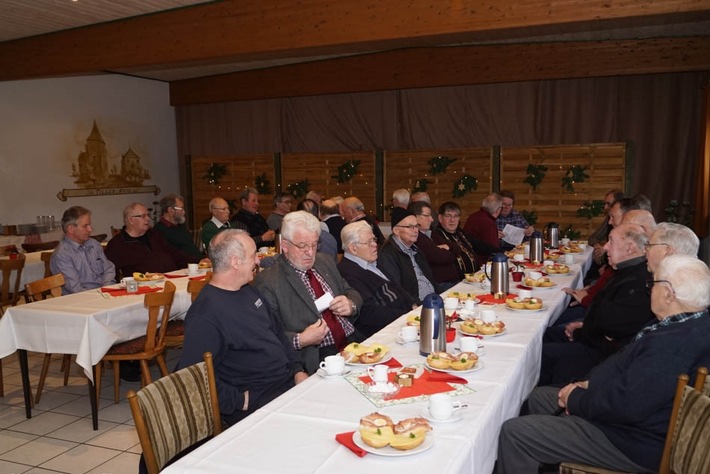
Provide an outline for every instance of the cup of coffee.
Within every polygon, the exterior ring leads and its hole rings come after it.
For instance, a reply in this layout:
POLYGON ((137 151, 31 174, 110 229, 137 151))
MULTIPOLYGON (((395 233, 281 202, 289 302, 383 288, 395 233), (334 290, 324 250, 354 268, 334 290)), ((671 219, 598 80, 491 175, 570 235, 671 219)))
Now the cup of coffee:
POLYGON ((418 328, 415 326, 402 326, 399 331, 399 338, 404 342, 412 342, 417 340, 418 336, 418 328))
POLYGON ((459 342, 459 347, 461 352, 471 352, 475 353, 478 349, 478 339, 474 337, 461 336, 459 342))
POLYGON ((529 244, 525 244, 523 248, 524 250, 523 255, 525 259, 529 259, 530 257, 530 246, 529 244))
POLYGON ((345 361, 343 357, 339 355, 332 355, 326 357, 320 364, 320 368, 324 370, 329 375, 339 375, 343 373, 345 364, 345 361))
POLYGON ((444 308, 447 310, 451 311, 455 311, 458 307, 459 303, 459 299, 456 297, 446 297, 444 300, 444 308))
POLYGON ((541 272, 535 271, 529 271, 528 274, 528 278, 530 278, 534 280, 537 280, 543 276, 541 272))
POLYGON ((526 259, 525 258, 523 254, 516 254, 513 256, 513 260, 517 262, 522 262, 526 259))
POLYGON ((522 289, 518 291, 518 296, 520 299, 531 298, 532 298, 532 292, 533 291, 529 290, 522 289))
POLYGON ((476 301, 473 299, 468 298, 464 303, 464 309, 468 311, 474 311, 476 308, 476 301))
POLYGON ((587 243, 580 242, 578 245, 579 249, 583 250, 582 251, 586 250, 587 246, 587 243))
POLYGON ((569 265, 574 263, 574 255, 570 254, 565 254, 563 259, 564 263, 569 265))
POLYGON ((561 238, 560 241, 561 245, 566 246, 568 246, 570 242, 570 239, 568 238, 561 238))
POLYGON ((189 263, 188 266, 188 275, 195 275, 199 273, 199 265, 196 263, 189 263))
POLYGON ((447 420, 452 416, 454 412, 462 408, 462 405, 460 401, 455 401, 448 395, 444 393, 440 393, 431 395, 429 401, 429 410, 430 414, 433 419, 442 421, 447 420))
POLYGON ((367 374, 374 383, 388 383, 388 366, 379 364, 381 365, 370 366, 367 370, 367 374))
POLYGON ((555 262, 551 260, 544 260, 543 263, 544 266, 553 266, 555 262))
POLYGON ((138 290, 138 282, 132 277, 126 277, 121 280, 121 282, 125 285, 126 289, 126 293, 136 293, 138 290))
POLYGON ((524 274, 522 271, 515 271, 513 272, 512 273, 512 278, 514 282, 521 282, 524 274))
POLYGON ((484 323, 490 323, 495 322, 497 318, 494 310, 482 310, 481 313, 481 319, 482 319, 484 323))

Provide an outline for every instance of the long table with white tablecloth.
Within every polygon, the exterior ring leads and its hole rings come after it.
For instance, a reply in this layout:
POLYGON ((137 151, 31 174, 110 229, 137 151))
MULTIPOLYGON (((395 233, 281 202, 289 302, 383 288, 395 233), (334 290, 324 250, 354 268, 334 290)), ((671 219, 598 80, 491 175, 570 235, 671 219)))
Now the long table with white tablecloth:
MULTIPOLYGON (((472 391, 458 397, 467 407, 460 421, 449 423, 433 423, 433 448, 417 454, 390 457, 368 454, 361 458, 334 440, 336 434, 356 430, 361 417, 376 410, 397 420, 421 415, 427 405, 426 401, 394 404, 379 408, 362 395, 349 381, 343 378, 328 379, 315 375, 167 468, 163 472, 172 474, 183 473, 198 474, 236 472, 273 473, 379 473, 383 472, 432 473, 490 473, 495 462, 499 430, 504 421, 517 415, 521 404, 536 384, 539 371, 542 335, 550 322, 557 318, 567 305, 569 299, 561 290, 564 286, 578 288, 592 257, 588 249, 585 254, 576 255, 571 274, 552 277, 558 286, 551 290, 533 290, 533 295, 543 299, 545 307, 539 312, 514 312, 503 305, 491 306, 506 325, 506 333, 497 337, 487 337, 483 342, 485 353, 479 358, 483 369, 460 375, 466 378, 472 391)), ((396 359, 404 365, 424 363, 417 343, 401 345, 395 342, 400 327, 406 323, 405 315, 364 342, 379 342, 387 345, 396 359)), ((477 284, 462 282, 448 292, 481 293, 485 291, 477 284)), ((458 334, 455 341, 447 345, 452 352, 458 341, 458 334)), ((511 291, 515 292, 515 284, 511 282, 511 291)))

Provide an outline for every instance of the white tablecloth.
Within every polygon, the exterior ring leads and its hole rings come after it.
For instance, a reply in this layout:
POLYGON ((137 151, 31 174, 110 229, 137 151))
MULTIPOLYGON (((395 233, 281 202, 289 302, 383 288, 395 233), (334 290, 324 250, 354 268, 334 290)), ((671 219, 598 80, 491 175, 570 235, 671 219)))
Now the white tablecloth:
MULTIPOLYGON (((483 369, 464 375, 475 392, 459 397, 468 406, 461 422, 433 424, 434 446, 429 450, 415 455, 392 458, 370 454, 360 458, 335 441, 335 434, 356 430, 361 417, 376 410, 397 420, 420 415, 427 406, 427 402, 393 405, 378 409, 344 379, 324 379, 316 374, 166 469, 166 473, 212 474, 225 472, 256 473, 379 473, 383 472, 432 473, 490 473, 495 462, 499 430, 504 421, 517 415, 521 404, 535 385, 539 372, 542 335, 549 322, 557 318, 566 306, 568 299, 560 289, 565 286, 578 287, 589 260, 590 252, 579 256, 571 274, 553 277, 559 286, 554 290, 535 290, 534 295, 543 298, 546 309, 539 312, 524 313, 509 311, 503 305, 494 308, 499 318, 506 322, 507 334, 484 339, 485 353, 481 358, 483 369)), ((396 359, 404 365, 424 363, 418 352, 418 344, 399 345, 393 340, 406 319, 405 315, 370 338, 367 342, 380 342, 388 345, 396 359)), ((461 282, 450 291, 484 293, 479 286, 461 282)), ((457 345, 455 341, 447 345, 450 351, 457 345)))
MULTIPOLYGON (((148 318, 147 309, 143 306, 144 296, 140 295, 113 297, 108 298, 98 290, 91 290, 83 292, 7 308, 0 322, 0 358, 22 349, 45 353, 76 354, 76 361, 84 370, 89 379, 93 381, 92 367, 99 362, 113 344, 144 335, 148 318)), ((169 279, 175 284, 177 289, 171 310, 171 317, 183 319, 191 303, 190 295, 186 291, 188 278, 169 279)))

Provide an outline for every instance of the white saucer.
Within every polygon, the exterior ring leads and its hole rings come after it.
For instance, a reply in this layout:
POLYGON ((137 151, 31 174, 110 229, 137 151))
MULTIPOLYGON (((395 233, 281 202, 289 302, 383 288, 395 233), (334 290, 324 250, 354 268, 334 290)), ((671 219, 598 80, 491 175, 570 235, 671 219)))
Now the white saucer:
POLYGON ((453 412, 451 417, 445 420, 441 420, 433 418, 428 408, 424 408, 422 411, 421 416, 431 422, 438 423, 451 423, 459 421, 463 418, 463 412, 464 408, 461 408, 453 412))
POLYGON ((347 367, 341 374, 333 375, 328 375, 324 369, 320 368, 319 368, 316 373, 321 377, 327 379, 332 379, 341 378, 349 374, 352 371, 348 368, 347 367))
POLYGON ((398 334, 395 338, 395 342, 401 345, 411 344, 413 343, 417 343, 419 342, 419 338, 418 336, 415 340, 409 341, 404 341, 398 334))

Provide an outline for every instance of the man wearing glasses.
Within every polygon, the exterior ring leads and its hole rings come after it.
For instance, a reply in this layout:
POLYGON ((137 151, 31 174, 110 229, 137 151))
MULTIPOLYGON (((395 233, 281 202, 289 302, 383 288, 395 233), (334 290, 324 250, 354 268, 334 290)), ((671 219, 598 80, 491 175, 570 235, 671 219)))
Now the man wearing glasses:
POLYGON ((513 209, 515 198, 513 191, 503 190, 499 193, 502 199, 501 211, 496 220, 496 224, 498 229, 500 240, 500 246, 504 248, 512 248, 514 244, 505 241, 503 230, 507 224, 516 227, 526 230, 524 240, 528 240, 534 231, 522 214, 513 209))
POLYGON ((203 254, 197 247, 194 242, 190 232, 185 225, 186 217, 185 205, 183 197, 175 194, 169 194, 160 199, 161 219, 155 224, 154 229, 162 234, 170 245, 196 258, 202 258, 203 254))
POLYGON ((129 276, 136 272, 146 273, 144 272, 164 273, 187 267, 187 263, 197 263, 201 259, 185 253, 169 245, 161 233, 157 232, 151 228, 151 219, 146 207, 140 203, 132 203, 125 207, 123 212, 124 228, 108 242, 105 252, 107 258, 113 262, 118 272, 118 280, 123 276, 129 276))
POLYGON ((358 342, 363 340, 354 326, 363 299, 342 277, 337 269, 333 258, 317 252, 321 227, 318 219, 306 211, 294 211, 285 216, 282 225, 281 254, 276 257, 274 264, 257 275, 254 284, 267 302, 271 314, 281 321, 287 336, 300 357, 308 374, 313 374, 319 368, 319 361, 342 350, 349 342, 358 342))
POLYGON ((433 282, 433 275, 424 254, 417 248, 415 244, 419 236, 419 229, 416 216, 410 211, 400 208, 395 208, 392 213, 391 223, 392 227, 392 233, 381 249, 378 259, 378 266, 390 281, 400 286, 419 304, 428 294, 436 292, 433 282))
POLYGON ((222 197, 215 197, 209 201, 209 210, 212 216, 210 220, 204 223, 201 230, 201 238, 205 251, 209 252, 209 245, 212 238, 218 233, 231 227, 229 220, 230 214, 229 204, 222 197))
POLYGON ((696 234, 689 228, 680 224, 664 222, 659 224, 655 229, 645 247, 648 269, 651 273, 655 273, 658 266, 661 261, 668 256, 676 254, 692 256, 697 258, 699 246, 699 240, 696 234))

